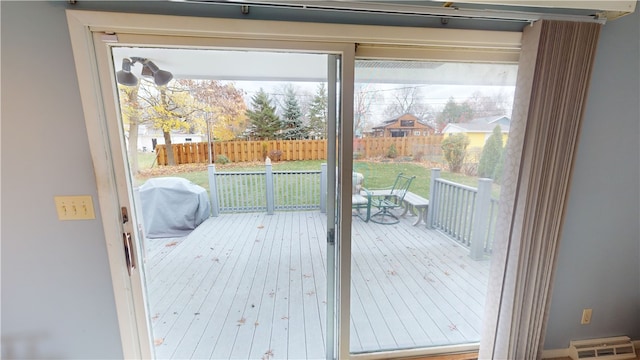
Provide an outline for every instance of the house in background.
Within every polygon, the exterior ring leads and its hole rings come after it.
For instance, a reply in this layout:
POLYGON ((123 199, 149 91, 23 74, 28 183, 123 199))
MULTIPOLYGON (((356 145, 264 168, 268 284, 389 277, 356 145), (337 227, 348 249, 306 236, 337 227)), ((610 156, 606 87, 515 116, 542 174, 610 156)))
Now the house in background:
MULTIPOLYGON (((157 144, 158 145, 165 145, 164 133, 160 130, 152 128, 148 128, 140 124, 138 132, 138 142, 137 146, 139 151, 145 152, 154 151, 157 144)), ((172 144, 194 143, 206 141, 206 134, 191 134, 183 132, 171 131, 171 140, 172 144)))
POLYGON ((477 149, 482 149, 493 131, 496 125, 500 126, 503 136, 503 144, 505 144, 507 140, 510 127, 510 118, 506 116, 476 118, 468 122, 462 123, 448 123, 443 130, 443 133, 446 137, 456 133, 462 133, 466 134, 470 142, 468 147, 470 150, 477 149))
POLYGON ((407 113, 393 119, 383 122, 383 124, 372 128, 371 132, 369 132, 369 136, 374 137, 403 137, 422 136, 426 136, 434 134, 435 130, 433 127, 419 119, 414 115, 407 113))

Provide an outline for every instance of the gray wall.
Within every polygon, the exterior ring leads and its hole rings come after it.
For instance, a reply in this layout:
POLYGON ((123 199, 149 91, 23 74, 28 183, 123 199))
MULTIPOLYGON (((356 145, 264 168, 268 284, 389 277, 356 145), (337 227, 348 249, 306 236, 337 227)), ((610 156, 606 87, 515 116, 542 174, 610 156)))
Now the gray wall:
MULTIPOLYGON (((58 222, 52 196, 67 194, 97 194, 64 11, 67 2, 2 2, 0 6, 1 17, 2 139, 2 250, 1 260, 2 358, 120 358, 122 353, 101 220, 58 222)), ((572 187, 547 338, 547 348, 567 347, 568 339, 625 334, 640 340, 640 296, 639 183, 638 16, 634 15, 607 25, 604 30, 572 187), (586 328, 575 324, 583 307, 594 307, 593 323, 586 328)), ((205 7, 189 4, 150 2, 80 2, 75 8, 230 17, 241 17, 237 7, 205 7)), ((253 8, 251 18, 328 21, 379 24, 418 25, 425 20, 376 16, 355 18, 351 15, 322 16, 318 13, 295 13, 253 8)), ((506 24, 458 24, 454 21, 449 27, 481 26, 485 28, 504 29, 506 24)))
POLYGON ((640 147, 640 57, 639 52, 640 18, 638 10, 633 14, 605 25, 600 39, 570 192, 567 213, 559 251, 556 276, 545 345, 547 349, 566 348, 571 340, 585 339, 608 336, 626 335, 640 341, 640 147), (582 308, 593 308, 591 325, 580 325, 582 308))
POLYGON ((2 180, 2 230, 1 306, 2 310, 2 358, 122 358, 122 352, 102 224, 100 220, 62 222, 57 220, 53 196, 87 194, 97 200, 97 190, 92 165, 64 9, 59 3, 3 2, 1 8, 2 180))

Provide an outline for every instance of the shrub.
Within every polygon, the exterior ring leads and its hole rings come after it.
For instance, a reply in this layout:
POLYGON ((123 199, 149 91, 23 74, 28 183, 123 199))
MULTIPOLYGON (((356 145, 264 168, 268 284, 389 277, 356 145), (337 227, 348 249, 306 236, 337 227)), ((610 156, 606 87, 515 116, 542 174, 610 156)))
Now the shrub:
POLYGON ((476 177, 478 173, 478 164, 476 163, 467 163, 462 166, 462 173, 467 176, 474 177, 476 177))
POLYGON ((280 161, 282 155, 282 151, 280 150, 274 149, 276 150, 271 150, 268 154, 269 158, 274 161, 280 161))
POLYGON ((501 154, 498 163, 495 168, 493 176, 494 182, 498 184, 501 184, 503 173, 504 163, 506 155, 506 144, 505 147, 501 150, 501 154))
POLYGON ((491 136, 487 140, 482 151, 478 168, 478 175, 481 177, 489 178, 494 176, 495 170, 500 160, 503 146, 501 129, 499 125, 496 125, 491 136))
POLYGON ((387 152, 387 157, 392 159, 396 158, 398 154, 397 149, 395 145, 396 144, 391 144, 387 152))
POLYGON ((424 158, 425 155, 424 152, 420 151, 416 153, 413 158, 413 161, 417 162, 421 162, 424 158))
POLYGON ((449 170, 456 173, 460 172, 462 166, 466 155, 466 149, 469 144, 469 140, 467 136, 462 133, 457 134, 453 134, 444 139, 441 144, 443 155, 449 166, 449 170))
POLYGON ((227 156, 222 154, 216 157, 216 164, 220 164, 222 165, 227 164, 231 162, 227 156))

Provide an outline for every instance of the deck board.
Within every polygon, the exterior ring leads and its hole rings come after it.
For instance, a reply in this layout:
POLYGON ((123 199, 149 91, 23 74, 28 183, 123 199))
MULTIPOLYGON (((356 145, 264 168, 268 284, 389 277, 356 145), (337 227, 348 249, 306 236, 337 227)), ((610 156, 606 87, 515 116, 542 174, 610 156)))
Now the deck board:
MULTIPOLYGON (((326 336, 326 216, 316 211, 274 213, 226 214, 209 219, 185 238, 147 240, 145 269, 150 312, 157 357, 165 359, 205 358, 260 359, 319 359, 325 356, 326 336)), ((469 259, 468 251, 438 232, 411 225, 411 219, 403 219, 397 226, 366 223, 354 217, 352 232, 351 352, 478 342, 489 268, 489 262, 469 259)))

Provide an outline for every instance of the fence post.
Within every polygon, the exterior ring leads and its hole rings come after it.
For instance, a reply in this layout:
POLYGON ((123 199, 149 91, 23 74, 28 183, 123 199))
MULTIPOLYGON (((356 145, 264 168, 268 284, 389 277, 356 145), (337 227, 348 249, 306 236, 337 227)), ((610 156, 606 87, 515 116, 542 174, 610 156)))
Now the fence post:
POLYGON ((440 178, 441 169, 437 168, 431 169, 430 190, 429 206, 427 210, 427 215, 426 224, 429 229, 433 228, 433 220, 434 214, 437 208, 436 200, 437 196, 436 189, 436 179, 440 178))
POLYGON ((321 213, 326 213, 327 188, 327 166, 326 162, 321 164, 320 185, 320 209, 321 213))
POLYGON ((211 210, 211 216, 216 217, 219 215, 219 202, 217 196, 217 190, 215 170, 215 165, 211 163, 208 167, 208 175, 210 192, 211 210))
POLYGON ((270 158, 266 157, 265 161, 266 173, 266 182, 265 180, 266 188, 266 196, 267 214, 271 216, 274 212, 275 207, 274 196, 274 182, 273 177, 272 166, 270 158))
POLYGON ((476 201, 476 207, 474 208, 472 234, 470 248, 470 257, 475 260, 481 260, 484 255, 484 245, 488 229, 489 221, 491 200, 492 180, 487 178, 481 178, 478 182, 478 189, 476 201))

